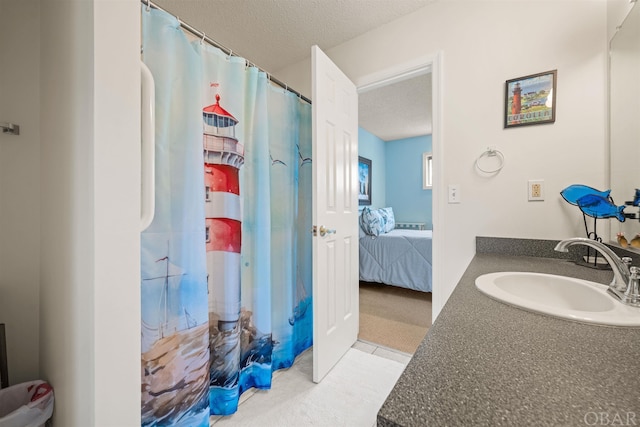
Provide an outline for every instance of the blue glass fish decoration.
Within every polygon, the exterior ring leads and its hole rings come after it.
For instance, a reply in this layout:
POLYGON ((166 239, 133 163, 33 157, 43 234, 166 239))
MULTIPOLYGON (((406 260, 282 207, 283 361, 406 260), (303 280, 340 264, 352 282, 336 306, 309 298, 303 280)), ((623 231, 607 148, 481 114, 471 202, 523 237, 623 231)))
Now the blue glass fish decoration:
POLYGON ((626 218, 625 217, 623 211, 626 207, 624 205, 620 206, 615 206, 609 199, 596 194, 588 194, 578 199, 577 204, 582 212, 587 215, 594 218, 607 218, 616 217, 620 222, 624 222, 626 218))
POLYGON ((576 184, 568 187, 561 191, 561 196, 569 203, 574 205, 578 205, 578 199, 587 195, 596 195, 608 200, 611 189, 603 192, 587 186, 583 185, 576 184))
POLYGON ((639 206, 640 204, 640 189, 635 189, 635 193, 634 198, 632 204, 634 206, 639 206))

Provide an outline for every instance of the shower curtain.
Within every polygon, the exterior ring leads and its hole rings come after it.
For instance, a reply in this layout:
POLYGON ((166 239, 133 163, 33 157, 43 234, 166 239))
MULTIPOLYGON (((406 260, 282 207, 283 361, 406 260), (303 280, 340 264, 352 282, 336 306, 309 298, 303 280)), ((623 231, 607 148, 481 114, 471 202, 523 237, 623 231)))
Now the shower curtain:
POLYGON ((156 212, 152 225, 141 233, 142 350, 142 426, 209 426, 209 415, 228 415, 236 411, 240 394, 250 388, 270 389, 273 371, 291 366, 296 356, 312 345, 311 265, 311 107, 291 93, 271 85, 266 74, 237 57, 230 57, 212 46, 187 37, 174 17, 164 12, 143 7, 143 59, 156 79, 156 212))

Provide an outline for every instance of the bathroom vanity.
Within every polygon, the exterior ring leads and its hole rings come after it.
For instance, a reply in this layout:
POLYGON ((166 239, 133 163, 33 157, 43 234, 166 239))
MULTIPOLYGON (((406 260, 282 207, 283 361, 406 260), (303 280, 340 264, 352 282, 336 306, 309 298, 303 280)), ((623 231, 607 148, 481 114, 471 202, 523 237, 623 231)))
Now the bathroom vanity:
MULTIPOLYGON (((451 296, 378 413, 377 426, 489 426, 504 425, 523 426, 564 425, 615 425, 640 425, 640 329, 585 324, 534 313, 493 300, 480 292, 475 285, 475 279, 482 274, 503 271, 536 272, 570 276, 605 284, 610 282, 613 272, 580 266, 553 250, 554 241, 478 238, 476 254, 451 296)), ((633 254, 633 265, 640 265, 638 254, 633 254)))

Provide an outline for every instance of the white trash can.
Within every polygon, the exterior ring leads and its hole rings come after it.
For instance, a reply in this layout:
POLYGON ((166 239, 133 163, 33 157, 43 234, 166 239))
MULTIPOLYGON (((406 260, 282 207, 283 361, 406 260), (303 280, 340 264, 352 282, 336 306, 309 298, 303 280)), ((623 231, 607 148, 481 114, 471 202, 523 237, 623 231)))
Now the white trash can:
POLYGON ((54 406, 54 395, 52 387, 45 381, 38 380, 18 384, 4 389, 0 389, 0 427, 44 427, 47 420, 52 417, 54 406))

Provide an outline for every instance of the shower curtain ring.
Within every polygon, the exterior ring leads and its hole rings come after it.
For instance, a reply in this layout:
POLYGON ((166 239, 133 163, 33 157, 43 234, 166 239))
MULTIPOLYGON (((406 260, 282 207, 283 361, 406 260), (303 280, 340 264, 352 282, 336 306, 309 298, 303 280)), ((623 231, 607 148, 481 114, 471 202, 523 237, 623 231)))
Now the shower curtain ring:
POLYGON ((230 60, 233 54, 233 53, 232 49, 229 49, 229 53, 227 57, 227 60, 230 60))
POLYGON ((205 39, 206 35, 206 34, 204 31, 202 34, 202 39, 201 37, 200 43, 201 45, 204 44, 205 39))
POLYGON ((147 4, 146 11, 149 12, 150 10, 150 1, 152 0, 147 0, 147 4))

